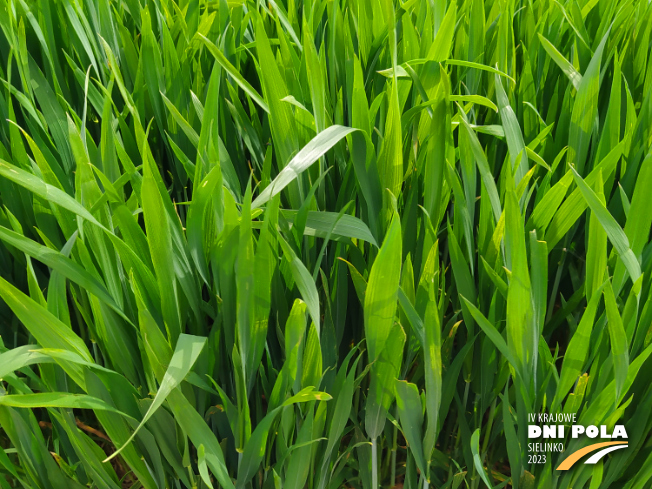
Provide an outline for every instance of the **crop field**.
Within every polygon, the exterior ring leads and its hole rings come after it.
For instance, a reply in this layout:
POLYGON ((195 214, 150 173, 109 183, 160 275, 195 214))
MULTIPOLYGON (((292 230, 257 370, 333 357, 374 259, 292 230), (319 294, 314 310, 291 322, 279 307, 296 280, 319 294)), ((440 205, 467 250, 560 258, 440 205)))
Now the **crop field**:
POLYGON ((0 489, 485 489, 650 489, 652 477, 652 2, 639 0, 0 0, 0 489))

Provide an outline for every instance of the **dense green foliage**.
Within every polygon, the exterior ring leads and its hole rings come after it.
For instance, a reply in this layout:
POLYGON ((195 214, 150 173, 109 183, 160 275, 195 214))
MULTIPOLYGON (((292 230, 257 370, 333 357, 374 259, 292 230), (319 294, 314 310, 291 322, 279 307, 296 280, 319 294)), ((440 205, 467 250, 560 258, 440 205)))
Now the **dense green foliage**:
MULTIPOLYGON (((652 479, 652 245, 650 240, 652 172, 652 6, 647 0, 329 0, 214 0, 0 0, 0 488, 159 488, 316 489, 402 487, 472 488, 644 489, 652 479), (582 424, 626 425, 630 445, 596 464, 555 471, 565 454, 551 453, 544 464, 531 464, 527 452, 527 413, 575 413, 582 424)), ((586 443, 566 437, 566 455, 586 443)))

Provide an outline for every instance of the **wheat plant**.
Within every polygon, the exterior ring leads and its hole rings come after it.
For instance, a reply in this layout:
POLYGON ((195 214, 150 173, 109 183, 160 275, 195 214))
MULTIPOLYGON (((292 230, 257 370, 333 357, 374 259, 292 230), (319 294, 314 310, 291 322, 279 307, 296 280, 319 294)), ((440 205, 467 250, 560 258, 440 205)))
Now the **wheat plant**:
POLYGON ((652 485, 652 246, 649 234, 652 221, 652 3, 641 0, 0 0, 0 489, 160 488, 289 489, 387 488, 644 489, 652 485), (566 451, 532 464, 528 451, 528 413, 573 413, 582 424, 626 427, 629 446, 593 464, 556 471, 565 454, 581 445, 566 435, 566 451))

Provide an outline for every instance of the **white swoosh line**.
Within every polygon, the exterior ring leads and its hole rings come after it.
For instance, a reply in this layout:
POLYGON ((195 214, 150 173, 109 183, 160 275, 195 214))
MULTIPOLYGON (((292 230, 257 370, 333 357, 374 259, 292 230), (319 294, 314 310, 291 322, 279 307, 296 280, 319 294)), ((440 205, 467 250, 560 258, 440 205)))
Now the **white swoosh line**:
POLYGON ((595 464, 602 458, 606 455, 611 452, 620 449, 625 448, 629 445, 617 445, 608 447, 600 451, 593 455, 587 460, 586 460, 585 464, 595 464))

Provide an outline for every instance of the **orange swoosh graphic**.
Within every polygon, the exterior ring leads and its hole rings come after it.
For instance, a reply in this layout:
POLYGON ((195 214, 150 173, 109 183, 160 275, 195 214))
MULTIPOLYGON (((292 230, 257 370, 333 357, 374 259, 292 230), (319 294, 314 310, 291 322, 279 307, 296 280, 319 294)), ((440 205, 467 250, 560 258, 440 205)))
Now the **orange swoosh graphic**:
POLYGON ((598 449, 601 448, 614 445, 626 445, 628 442, 603 442, 590 445, 574 452, 570 455, 558 466, 556 470, 567 470, 571 468, 577 461, 585 455, 598 449))

